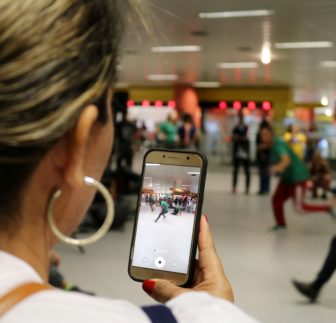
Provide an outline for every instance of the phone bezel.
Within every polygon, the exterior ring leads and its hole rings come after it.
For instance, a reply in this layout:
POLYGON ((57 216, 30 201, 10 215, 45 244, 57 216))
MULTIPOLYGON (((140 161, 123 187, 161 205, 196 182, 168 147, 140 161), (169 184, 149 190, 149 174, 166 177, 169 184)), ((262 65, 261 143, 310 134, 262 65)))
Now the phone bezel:
POLYGON ((192 233, 192 237, 190 253, 188 265, 188 271, 186 274, 140 267, 132 266, 133 253, 138 221, 139 212, 141 204, 142 189, 139 194, 137 203, 136 216, 133 230, 132 239, 129 259, 128 270, 129 276, 136 281, 143 281, 149 279, 165 279, 170 281, 179 286, 186 286, 190 284, 193 276, 197 246, 200 218, 201 218, 207 167, 207 160, 205 156, 199 152, 191 151, 168 150, 160 149, 152 149, 147 152, 144 157, 142 169, 141 184, 141 190, 143 184, 145 167, 146 163, 156 163, 170 165, 176 165, 194 167, 199 167, 201 171, 200 172, 199 187, 197 208, 196 208, 194 225, 192 233))

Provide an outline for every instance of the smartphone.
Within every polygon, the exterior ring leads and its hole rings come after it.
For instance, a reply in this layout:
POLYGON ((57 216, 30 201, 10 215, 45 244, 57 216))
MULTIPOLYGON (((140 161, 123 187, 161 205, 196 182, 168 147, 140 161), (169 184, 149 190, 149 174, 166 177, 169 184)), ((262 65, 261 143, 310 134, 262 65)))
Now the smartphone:
POLYGON ((192 282, 197 245, 206 176, 207 164, 206 157, 197 152, 165 150, 149 150, 144 158, 142 173, 142 185, 138 200, 137 210, 130 252, 128 271, 131 278, 137 281, 143 281, 149 279, 166 279, 179 286, 187 286, 192 282))

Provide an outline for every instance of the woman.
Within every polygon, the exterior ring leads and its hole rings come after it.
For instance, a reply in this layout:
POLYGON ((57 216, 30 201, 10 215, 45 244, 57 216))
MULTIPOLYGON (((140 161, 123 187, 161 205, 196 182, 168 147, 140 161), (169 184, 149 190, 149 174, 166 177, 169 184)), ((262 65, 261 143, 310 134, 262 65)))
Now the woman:
MULTIPOLYGON (((150 313, 126 301, 112 300, 56 290, 39 290, 20 300, 15 289, 20 287, 29 282, 34 282, 35 288, 48 280, 49 252, 56 242, 55 225, 63 233, 68 235, 77 227, 90 204, 95 192, 86 186, 101 177, 113 143, 113 133, 111 115, 111 87, 115 74, 117 59, 119 11, 117 11, 117 1, 101 0, 80 1, 68 0, 40 0, 22 1, 2 0, 0 4, 0 231, 0 308, 3 312, 2 322, 150 322, 150 313), (4 300, 15 294, 14 307, 7 308, 4 300)), ((165 313, 172 311, 179 322, 223 321, 250 322, 249 318, 229 302, 233 300, 231 288, 215 250, 207 222, 203 217, 201 224, 199 239, 200 256, 193 286, 189 289, 179 288, 164 280, 146 281, 143 285, 144 290, 156 300, 166 304, 165 313)), ((108 194, 105 201, 111 201, 108 194)), ((153 309, 160 312, 161 307, 153 309)))

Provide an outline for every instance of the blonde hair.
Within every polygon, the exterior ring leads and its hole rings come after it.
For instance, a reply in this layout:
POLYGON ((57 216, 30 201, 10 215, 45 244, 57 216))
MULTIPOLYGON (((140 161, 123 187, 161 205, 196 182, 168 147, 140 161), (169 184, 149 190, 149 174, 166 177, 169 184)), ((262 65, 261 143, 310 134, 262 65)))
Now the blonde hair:
MULTIPOLYGON (((120 10, 117 0, 1 0, 0 5, 0 204, 2 208, 1 215, 11 213, 17 206, 17 200, 25 182, 42 157, 74 124, 81 110, 89 103, 99 103, 103 95, 115 80, 120 30, 120 10)), ((104 120, 105 105, 98 104, 101 119, 104 120)), ((0 217, 1 228, 6 217, 0 217)), ((139 0, 132 0, 138 5, 139 0)))

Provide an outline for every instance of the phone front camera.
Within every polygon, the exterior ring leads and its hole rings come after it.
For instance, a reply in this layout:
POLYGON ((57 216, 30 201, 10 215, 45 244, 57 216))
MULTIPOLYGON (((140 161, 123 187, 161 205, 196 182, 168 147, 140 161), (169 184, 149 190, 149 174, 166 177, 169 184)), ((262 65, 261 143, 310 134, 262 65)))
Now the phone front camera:
POLYGON ((190 160, 190 157, 188 155, 187 160, 190 160))
POLYGON ((167 155, 163 155, 163 158, 167 157, 165 156, 167 155))

